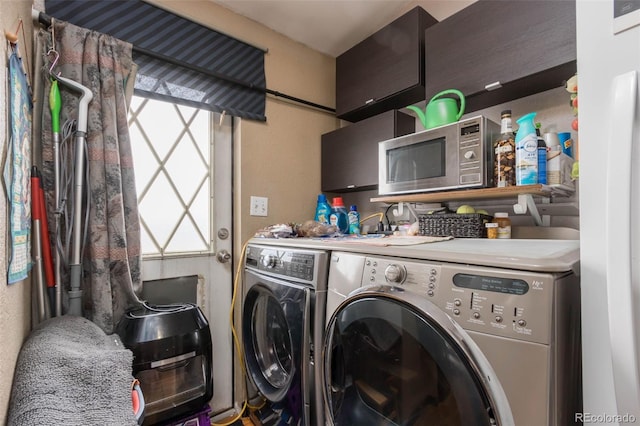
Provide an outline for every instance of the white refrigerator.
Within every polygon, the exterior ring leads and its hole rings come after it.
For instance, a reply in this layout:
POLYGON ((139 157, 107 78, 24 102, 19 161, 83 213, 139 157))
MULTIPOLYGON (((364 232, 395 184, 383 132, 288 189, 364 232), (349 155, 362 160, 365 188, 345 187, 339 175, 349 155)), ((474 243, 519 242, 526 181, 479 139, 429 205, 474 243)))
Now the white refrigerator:
POLYGON ((580 192, 581 267, 582 312, 584 422, 592 424, 640 424, 640 263, 640 113, 638 83, 640 67, 640 0, 577 0, 576 13, 577 31, 580 192))

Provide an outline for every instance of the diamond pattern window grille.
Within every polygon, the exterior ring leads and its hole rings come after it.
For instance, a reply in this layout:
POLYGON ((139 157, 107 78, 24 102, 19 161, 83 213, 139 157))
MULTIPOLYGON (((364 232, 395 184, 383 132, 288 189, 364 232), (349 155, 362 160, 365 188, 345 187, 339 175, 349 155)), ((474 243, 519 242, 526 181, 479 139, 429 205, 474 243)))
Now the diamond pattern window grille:
POLYGON ((129 116, 129 124, 136 175, 136 180, 141 227, 142 251, 144 256, 162 256, 186 254, 210 254, 212 250, 211 219, 213 192, 212 181, 213 129, 211 112, 195 108, 134 96, 132 100, 129 116))

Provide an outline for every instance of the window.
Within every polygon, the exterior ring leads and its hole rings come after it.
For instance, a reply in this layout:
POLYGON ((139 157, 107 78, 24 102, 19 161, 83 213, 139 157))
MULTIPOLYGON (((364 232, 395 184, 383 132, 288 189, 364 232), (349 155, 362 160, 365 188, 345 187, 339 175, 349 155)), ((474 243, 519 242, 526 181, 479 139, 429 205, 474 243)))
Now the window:
POLYGON ((135 167, 141 230, 142 253, 146 256, 162 256, 189 253, 210 253, 212 249, 211 222, 212 198, 212 175, 211 171, 213 140, 212 113, 205 110, 134 96, 131 103, 129 125, 135 167))

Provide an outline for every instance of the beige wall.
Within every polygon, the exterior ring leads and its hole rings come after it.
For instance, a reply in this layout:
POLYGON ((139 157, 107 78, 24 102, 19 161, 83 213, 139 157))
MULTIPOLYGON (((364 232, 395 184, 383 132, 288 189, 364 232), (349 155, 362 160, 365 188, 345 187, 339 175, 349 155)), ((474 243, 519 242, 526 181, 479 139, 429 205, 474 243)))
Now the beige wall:
MULTIPOLYGON (((320 191, 320 135, 338 127, 339 121, 331 114, 307 108, 273 96, 267 96, 266 111, 267 122, 243 121, 236 127, 234 204, 236 227, 236 244, 238 248, 260 228, 276 223, 297 222, 313 219, 317 195, 320 191), (265 217, 254 217, 249 215, 249 204, 251 195, 268 197, 269 216, 265 217)), ((266 81, 269 89, 329 107, 335 107, 335 59, 320 53, 287 38, 253 21, 237 15, 226 9, 207 1, 178 2, 170 0, 154 0, 153 3, 200 23, 259 47, 268 49, 265 59, 266 81)))
MULTIPOLYGON (((0 423, 5 425, 15 365, 20 348, 30 329, 30 285, 29 281, 16 283, 8 286, 6 278, 7 262, 7 239, 6 234, 0 239, 0 423)), ((3 30, 16 31, 19 19, 23 19, 27 40, 23 40, 22 31, 18 34, 20 38, 18 45, 23 59, 28 59, 28 64, 33 64, 31 53, 31 2, 27 0, 0 0, 0 25, 3 30)), ((4 62, 7 57, 7 43, 3 40, 1 44, 0 51, 3 61, 0 71, 0 79, 2 83, 0 87, 0 159, 4 160, 7 151, 8 135, 7 108, 8 104, 7 81, 7 70, 4 62)), ((0 197, 0 223, 4 233, 7 228, 7 200, 4 188, 0 197)))

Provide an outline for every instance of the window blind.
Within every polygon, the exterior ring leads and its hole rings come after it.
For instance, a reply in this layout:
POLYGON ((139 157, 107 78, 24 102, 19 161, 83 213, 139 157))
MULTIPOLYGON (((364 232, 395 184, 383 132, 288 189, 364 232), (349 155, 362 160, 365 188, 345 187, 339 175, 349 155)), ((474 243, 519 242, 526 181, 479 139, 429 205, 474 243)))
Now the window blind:
POLYGON ((135 91, 137 95, 215 111, 253 120, 265 120, 266 81, 264 67, 264 51, 234 38, 139 0, 109 0, 95 1, 73 0, 45 0, 46 13, 54 18, 109 35, 134 44, 133 57, 139 68, 136 78, 135 91))

